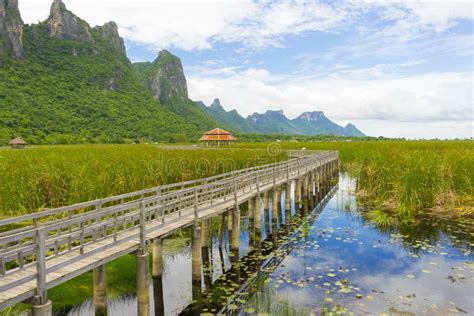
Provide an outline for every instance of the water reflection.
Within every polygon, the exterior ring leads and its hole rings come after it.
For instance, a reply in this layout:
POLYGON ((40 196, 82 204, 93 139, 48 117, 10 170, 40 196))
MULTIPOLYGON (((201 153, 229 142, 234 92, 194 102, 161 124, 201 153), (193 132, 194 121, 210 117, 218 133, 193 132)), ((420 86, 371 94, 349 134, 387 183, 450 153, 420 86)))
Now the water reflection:
MULTIPOLYGON (((154 279, 150 289, 153 293, 152 315, 189 315, 218 312, 244 314, 259 312, 273 314, 319 314, 325 311, 351 312, 355 314, 371 313, 444 315, 448 313, 474 313, 472 302, 474 269, 472 251, 473 239, 472 222, 461 221, 454 223, 426 215, 407 223, 393 223, 381 226, 371 220, 357 202, 353 193, 355 182, 346 176, 339 180, 338 190, 331 185, 312 188, 312 198, 294 204, 295 196, 291 196, 290 208, 285 207, 286 201, 284 189, 275 213, 271 207, 262 212, 259 227, 246 216, 242 217, 239 252, 229 251, 229 235, 225 213, 211 228, 211 243, 202 249, 203 275, 201 284, 192 285, 190 243, 178 248, 164 245, 164 270, 162 279, 154 279), (328 201, 322 199, 336 194, 328 201)), ((132 315, 136 313, 136 298, 129 295, 109 300, 109 315, 132 315)), ((89 300, 68 313, 71 315, 93 315, 93 303, 89 300)))

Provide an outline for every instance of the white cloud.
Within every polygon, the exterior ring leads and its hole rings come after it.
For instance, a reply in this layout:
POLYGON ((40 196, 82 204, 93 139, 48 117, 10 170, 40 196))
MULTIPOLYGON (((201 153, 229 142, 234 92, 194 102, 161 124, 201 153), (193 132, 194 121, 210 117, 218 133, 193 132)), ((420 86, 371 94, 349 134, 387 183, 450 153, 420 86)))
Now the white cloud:
MULTIPOLYGON (((215 42, 237 42, 253 48, 257 47, 280 46, 284 44, 283 37, 310 31, 335 31, 342 30, 353 22, 373 11, 378 12, 381 18, 390 21, 395 21, 395 25, 383 32, 396 32, 399 37, 407 36, 421 27, 428 27, 440 31, 446 29, 459 19, 472 19, 472 4, 468 1, 417 1, 395 2, 339 1, 329 4, 314 0, 276 1, 278 2, 244 0, 234 1, 199 1, 195 0, 183 1, 166 1, 144 0, 137 1, 113 0, 64 0, 68 8, 94 25, 113 20, 117 22, 121 33, 126 39, 149 46, 153 48, 175 47, 187 50, 212 48, 215 42)), ((51 0, 20 0, 22 16, 27 23, 34 23, 47 17, 51 0)), ((362 31, 364 26, 360 25, 362 31)))
POLYGON ((189 90, 191 98, 209 103, 214 97, 219 97, 224 107, 228 110, 235 108, 244 116, 256 112, 263 112, 268 109, 283 109, 288 117, 293 118, 305 111, 323 110, 327 116, 341 123, 356 122, 371 135, 409 137, 472 137, 473 105, 472 72, 452 72, 405 76, 394 76, 385 74, 382 67, 367 69, 361 76, 361 70, 345 73, 343 77, 338 76, 322 78, 299 76, 276 76, 263 69, 232 70, 232 74, 220 75, 207 75, 213 71, 191 69, 188 80, 189 90), (388 129, 382 129, 385 124, 388 129))

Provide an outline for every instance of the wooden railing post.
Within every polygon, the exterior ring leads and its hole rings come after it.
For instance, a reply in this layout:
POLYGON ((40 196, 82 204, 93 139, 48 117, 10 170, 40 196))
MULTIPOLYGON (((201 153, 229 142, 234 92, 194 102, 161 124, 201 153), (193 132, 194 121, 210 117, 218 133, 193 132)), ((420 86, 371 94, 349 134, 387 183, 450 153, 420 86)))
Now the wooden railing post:
POLYGON ((140 255, 142 255, 146 254, 146 233, 145 208, 145 204, 142 200, 140 203, 140 246, 139 251, 140 255))
POLYGON ((197 188, 194 188, 194 213, 195 221, 199 220, 198 219, 198 197, 197 188))
POLYGON ((46 277, 46 266, 45 262, 46 258, 45 252, 46 244, 45 240, 46 238, 46 233, 45 229, 37 229, 36 248, 36 253, 37 259, 36 257, 37 280, 37 296, 39 301, 37 305, 42 305, 46 304, 48 300, 47 296, 46 277))

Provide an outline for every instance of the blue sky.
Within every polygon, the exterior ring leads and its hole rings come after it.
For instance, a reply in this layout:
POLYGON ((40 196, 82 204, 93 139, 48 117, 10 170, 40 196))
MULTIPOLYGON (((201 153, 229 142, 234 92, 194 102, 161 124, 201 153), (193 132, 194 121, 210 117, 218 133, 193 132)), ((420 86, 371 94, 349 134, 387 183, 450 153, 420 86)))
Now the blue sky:
MULTIPOLYGON (((473 6, 470 1, 355 1, 306 1, 177 1, 63 0, 68 8, 92 25, 102 24, 110 20, 116 21, 126 42, 128 56, 133 61, 153 60, 160 49, 167 49, 181 58, 187 78, 190 98, 210 104, 214 98, 219 98, 227 110, 236 109, 244 116, 257 112, 282 109, 288 117, 293 118, 305 111, 323 110, 328 117, 341 124, 352 122, 369 135, 416 138, 473 137, 473 73, 474 37, 473 6)), ((51 0, 20 0, 20 8, 26 24, 47 18, 51 0)))

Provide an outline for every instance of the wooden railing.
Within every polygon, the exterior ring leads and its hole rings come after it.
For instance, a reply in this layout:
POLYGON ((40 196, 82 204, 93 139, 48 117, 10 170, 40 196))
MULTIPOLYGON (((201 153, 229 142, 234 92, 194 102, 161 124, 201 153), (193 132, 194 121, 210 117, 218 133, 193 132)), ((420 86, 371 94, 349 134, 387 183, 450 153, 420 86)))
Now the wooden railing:
POLYGON ((184 216, 193 216, 197 221, 205 214, 228 205, 230 201, 237 203, 241 202, 251 194, 255 194, 264 187, 268 187, 287 182, 321 166, 338 160, 338 153, 326 151, 302 155, 298 158, 276 163, 239 170, 207 178, 155 187, 139 191, 58 208, 12 218, 0 220, 0 280, 21 271, 33 271, 24 275, 15 282, 10 282, 2 287, 0 281, 0 292, 32 280, 37 279, 37 286, 39 293, 46 289, 46 275, 76 261, 82 256, 102 251, 108 247, 109 243, 96 247, 87 247, 108 239, 115 245, 133 240, 139 240, 139 247, 144 247, 150 229, 147 225, 153 224, 162 227, 175 222, 184 216), (77 252, 77 256, 67 258, 46 266, 46 262, 72 252, 77 252))

